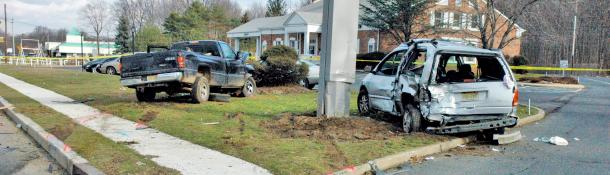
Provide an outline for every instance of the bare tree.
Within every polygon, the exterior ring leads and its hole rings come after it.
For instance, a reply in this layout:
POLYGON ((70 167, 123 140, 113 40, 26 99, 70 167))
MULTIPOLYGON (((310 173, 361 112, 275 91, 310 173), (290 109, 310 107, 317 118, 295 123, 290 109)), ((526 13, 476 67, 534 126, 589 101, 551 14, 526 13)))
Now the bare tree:
POLYGON ((100 35, 104 30, 105 29, 109 14, 108 11, 108 7, 106 3, 104 1, 100 0, 94 0, 89 2, 86 6, 81 9, 81 15, 82 17, 92 30, 95 32, 96 36, 97 51, 99 54, 100 48, 100 43, 99 45, 100 35))
POLYGON ((250 14, 250 19, 254 19, 258 18, 265 17, 265 14, 267 10, 266 6, 261 2, 259 1, 257 1, 252 4, 251 4, 249 9, 248 10, 249 16, 250 14))

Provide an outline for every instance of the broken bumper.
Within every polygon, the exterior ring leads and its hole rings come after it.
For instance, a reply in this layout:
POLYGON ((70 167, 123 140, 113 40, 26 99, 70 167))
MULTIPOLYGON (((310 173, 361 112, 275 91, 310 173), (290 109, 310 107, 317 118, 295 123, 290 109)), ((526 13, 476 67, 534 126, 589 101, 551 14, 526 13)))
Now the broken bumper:
POLYGON ((427 132, 437 134, 450 134, 467 132, 474 131, 490 129, 505 127, 512 127, 516 125, 518 119, 513 117, 509 117, 511 118, 505 118, 505 119, 489 121, 477 123, 463 125, 459 125, 439 127, 428 127, 426 130, 427 132))
POLYGON ((169 82, 175 81, 179 81, 183 78, 183 73, 181 72, 175 72, 173 73, 167 73, 155 75, 147 76, 143 76, 135 78, 125 78, 121 80, 121 84, 124 86, 129 87, 141 85, 151 84, 169 82))

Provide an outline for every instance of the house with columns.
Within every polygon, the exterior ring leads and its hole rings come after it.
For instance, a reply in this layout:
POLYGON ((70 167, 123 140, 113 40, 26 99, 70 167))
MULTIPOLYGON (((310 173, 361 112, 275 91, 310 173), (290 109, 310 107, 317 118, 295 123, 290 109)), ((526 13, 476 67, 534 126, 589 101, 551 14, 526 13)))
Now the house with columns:
MULTIPOLYGON (((294 48, 300 55, 309 56, 320 55, 321 41, 323 36, 321 34, 323 6, 323 0, 314 0, 313 3, 284 16, 259 18, 250 21, 231 30, 227 33, 228 37, 234 40, 235 48, 240 51, 240 41, 246 39, 255 41, 256 45, 255 55, 258 57, 268 48, 278 45, 285 45, 294 48)), ((440 0, 419 19, 429 22, 430 26, 439 25, 440 30, 421 37, 424 38, 435 38, 443 40, 458 42, 470 45, 481 46, 479 39, 472 36, 477 34, 478 30, 474 27, 471 19, 473 11, 472 6, 467 0, 440 0), (468 34, 463 32, 471 32, 468 34)), ((367 53, 379 51, 388 53, 401 43, 395 42, 390 35, 370 27, 360 25, 357 39, 358 47, 357 53, 367 53)), ((503 49, 504 54, 512 56, 520 54, 521 40, 517 39, 503 49)), ((526 31, 517 24, 510 34, 511 36, 519 38, 526 31)), ((508 21, 508 18, 496 10, 504 18, 508 21)), ((360 0, 360 3, 366 3, 366 0, 360 0)), ((487 3, 483 0, 478 0, 482 3, 487 3)))

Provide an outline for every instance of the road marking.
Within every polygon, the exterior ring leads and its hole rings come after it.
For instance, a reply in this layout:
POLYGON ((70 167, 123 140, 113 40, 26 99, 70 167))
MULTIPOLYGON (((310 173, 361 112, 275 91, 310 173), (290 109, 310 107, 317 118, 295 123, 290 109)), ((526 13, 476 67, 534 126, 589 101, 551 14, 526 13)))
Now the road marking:
POLYGON ((608 82, 603 81, 599 80, 592 79, 588 78, 581 78, 583 79, 597 82, 606 84, 610 85, 610 83, 608 82))
MULTIPOLYGON (((107 138, 116 142, 131 141, 137 143, 127 146, 140 154, 154 156, 151 160, 162 166, 175 169, 184 174, 259 174, 267 175, 271 173, 266 170, 256 165, 226 154, 177 138, 154 129, 150 129, 137 130, 133 127, 136 123, 125 119, 101 112, 97 109, 81 103, 74 103, 73 99, 67 97, 57 93, 28 83, 7 75, 0 73, 0 82, 13 89, 38 102, 63 114, 78 123, 102 135, 107 138), (94 118, 86 122, 80 123, 83 119, 87 119, 94 116, 94 118)), ((49 138, 55 138, 52 134, 49 138)))

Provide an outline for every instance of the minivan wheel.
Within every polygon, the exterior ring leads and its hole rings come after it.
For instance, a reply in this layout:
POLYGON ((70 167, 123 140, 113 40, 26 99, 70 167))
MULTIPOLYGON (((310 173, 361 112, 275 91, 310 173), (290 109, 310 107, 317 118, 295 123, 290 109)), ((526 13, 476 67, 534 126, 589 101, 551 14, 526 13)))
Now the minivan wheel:
POLYGON ((201 103, 205 102, 209 100, 210 92, 209 82, 208 81, 206 77, 198 77, 193 85, 191 93, 192 98, 193 102, 197 103, 201 103))
POLYGON ((406 106, 405 104, 405 110, 406 110, 403 115, 403 119, 402 123, 404 133, 409 133, 416 132, 420 131, 421 119, 421 112, 415 107, 411 104, 407 104, 406 106))
POLYGON ((151 90, 147 88, 139 88, 137 89, 136 90, 136 96, 138 101, 141 102, 147 102, 154 101, 156 94, 156 92, 151 90))
POLYGON ((115 68, 111 67, 108 67, 106 73, 110 75, 116 75, 116 71, 115 68))
POLYGON ((367 92, 365 90, 361 90, 358 97, 358 108, 359 112, 362 116, 366 116, 371 115, 372 111, 370 103, 370 99, 367 92))
POLYGON ((250 97, 255 95, 256 93, 256 89, 257 89, 255 80, 251 77, 249 77, 246 81, 243 87, 242 88, 240 96, 243 97, 250 97))

